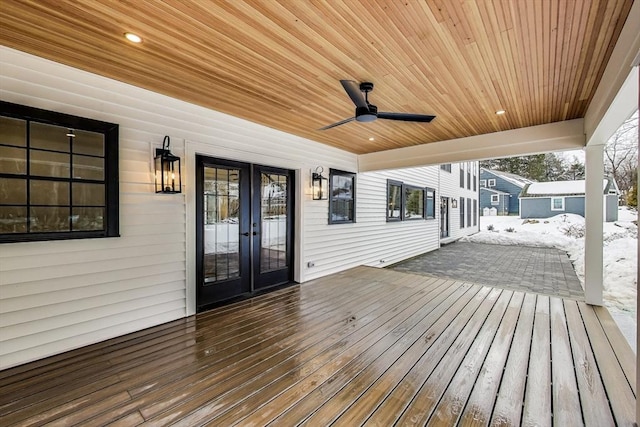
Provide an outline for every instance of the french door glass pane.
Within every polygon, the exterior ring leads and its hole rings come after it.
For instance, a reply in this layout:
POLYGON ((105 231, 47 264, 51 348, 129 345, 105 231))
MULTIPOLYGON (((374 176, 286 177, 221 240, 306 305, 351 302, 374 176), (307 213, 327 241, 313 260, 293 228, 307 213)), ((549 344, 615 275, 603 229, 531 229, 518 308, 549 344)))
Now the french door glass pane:
POLYGON ((287 267, 286 249, 287 235, 287 176, 276 174, 263 172, 261 175, 261 183, 260 187, 261 197, 261 229, 260 272, 262 273, 287 267))
POLYGON ((239 251, 240 189, 239 185, 240 171, 236 169, 205 167, 204 172, 204 250, 204 271, 205 283, 211 283, 239 277, 240 256, 239 251))

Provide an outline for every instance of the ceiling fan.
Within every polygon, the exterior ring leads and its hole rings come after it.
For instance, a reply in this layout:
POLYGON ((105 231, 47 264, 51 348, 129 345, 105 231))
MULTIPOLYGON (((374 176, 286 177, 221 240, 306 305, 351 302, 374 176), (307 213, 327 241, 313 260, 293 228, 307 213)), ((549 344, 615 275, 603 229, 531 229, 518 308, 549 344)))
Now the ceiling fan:
POLYGON ((373 90, 374 84, 370 82, 363 82, 359 84, 351 80, 339 80, 356 107, 355 116, 320 128, 319 130, 326 130, 355 120, 361 122, 370 122, 379 118, 382 119, 415 122, 431 122, 436 116, 430 115, 404 113, 378 112, 377 106, 369 103, 368 98, 368 94, 373 90))

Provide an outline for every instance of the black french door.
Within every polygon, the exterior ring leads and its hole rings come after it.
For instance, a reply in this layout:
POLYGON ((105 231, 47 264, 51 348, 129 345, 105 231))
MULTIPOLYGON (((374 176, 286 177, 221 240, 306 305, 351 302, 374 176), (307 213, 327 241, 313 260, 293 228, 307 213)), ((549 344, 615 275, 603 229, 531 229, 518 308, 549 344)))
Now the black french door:
POLYGON ((197 219, 197 308, 201 310, 212 304, 286 283, 292 279, 293 221, 293 205, 294 173, 290 170, 212 158, 197 155, 196 205, 197 219))

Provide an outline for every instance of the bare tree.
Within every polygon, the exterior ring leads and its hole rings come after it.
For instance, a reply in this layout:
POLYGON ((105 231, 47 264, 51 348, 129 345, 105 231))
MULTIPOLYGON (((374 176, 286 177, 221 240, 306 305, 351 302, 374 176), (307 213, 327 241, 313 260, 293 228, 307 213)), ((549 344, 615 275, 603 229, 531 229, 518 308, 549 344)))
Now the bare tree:
POLYGON ((631 189, 635 181, 638 162, 638 111, 625 121, 609 140, 605 148, 605 171, 615 179, 621 191, 625 194, 631 189))

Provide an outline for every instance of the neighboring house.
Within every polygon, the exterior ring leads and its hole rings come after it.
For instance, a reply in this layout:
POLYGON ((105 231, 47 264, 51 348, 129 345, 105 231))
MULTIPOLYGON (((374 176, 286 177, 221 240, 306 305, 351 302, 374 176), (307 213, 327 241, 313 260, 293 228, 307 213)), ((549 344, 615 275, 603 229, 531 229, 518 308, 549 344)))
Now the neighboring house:
POLYGON ((490 208, 495 207, 499 215, 519 215, 519 203, 518 198, 525 185, 533 183, 533 181, 512 173, 482 168, 480 170, 480 186, 481 190, 480 197, 480 207, 482 212, 485 207, 490 208), (505 197, 506 193, 510 197, 505 197))
POLYGON ((510 202, 513 196, 509 193, 489 188, 480 187, 480 215, 484 216, 491 215, 509 215, 510 202))
MULTIPOLYGON (((536 183, 525 186, 520 197, 520 217, 525 218, 546 218, 565 213, 570 213, 585 216, 585 180, 576 180, 574 181, 563 181, 536 183)), ((620 193, 614 178, 604 178, 603 183, 604 211, 604 218, 606 222, 612 222, 618 220, 618 199, 620 193)))
POLYGON ((2 138, 0 201, 13 203, 0 220, 0 281, 1 291, 0 369, 9 367, 190 315, 220 300, 272 288, 289 281, 303 282, 361 265, 381 267, 439 248, 441 244, 478 231, 478 162, 449 165, 449 172, 435 165, 358 174, 358 156, 352 153, 7 48, 0 48, 3 60, 2 77, 3 100, 22 104, 23 108, 4 104, 0 127, 7 138, 2 138), (167 134, 171 136, 171 151, 182 160, 182 194, 155 194, 153 154, 167 134), (321 166, 328 181, 328 199, 312 200, 311 173, 321 166), (27 171, 24 166, 26 151, 31 149, 31 192, 26 196, 27 171), (47 205, 36 209, 30 224, 25 213, 28 205, 47 205), (69 157, 73 157, 73 175, 69 175, 69 157), (37 134, 46 138, 24 142, 37 134))

